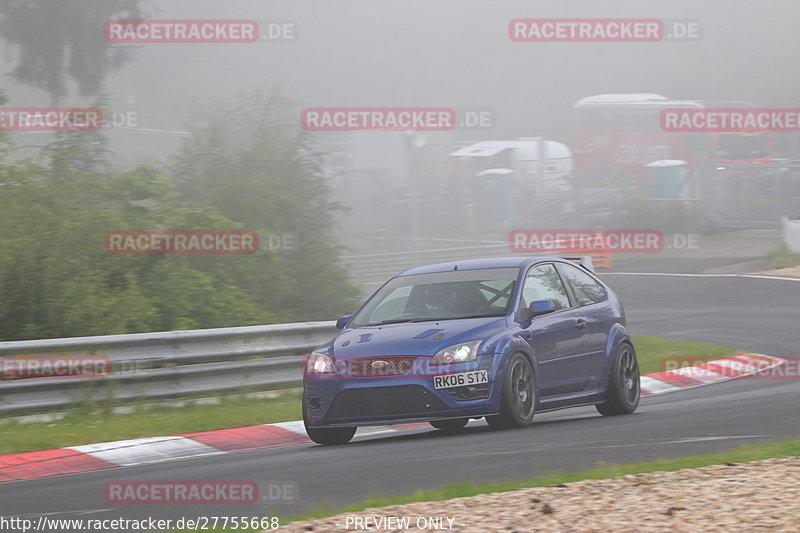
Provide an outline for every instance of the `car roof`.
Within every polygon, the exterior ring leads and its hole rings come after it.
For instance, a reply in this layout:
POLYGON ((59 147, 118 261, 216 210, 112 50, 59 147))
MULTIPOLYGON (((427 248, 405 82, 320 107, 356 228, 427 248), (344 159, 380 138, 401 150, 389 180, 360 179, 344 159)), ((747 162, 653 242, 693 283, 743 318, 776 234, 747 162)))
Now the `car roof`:
POLYGON ((485 258, 462 260, 417 267, 398 274, 400 276, 441 272, 445 272, 457 270, 472 270, 494 268, 521 268, 538 262, 551 261, 566 262, 563 258, 556 257, 540 256, 533 257, 529 256, 512 256, 510 257, 501 257, 485 258))

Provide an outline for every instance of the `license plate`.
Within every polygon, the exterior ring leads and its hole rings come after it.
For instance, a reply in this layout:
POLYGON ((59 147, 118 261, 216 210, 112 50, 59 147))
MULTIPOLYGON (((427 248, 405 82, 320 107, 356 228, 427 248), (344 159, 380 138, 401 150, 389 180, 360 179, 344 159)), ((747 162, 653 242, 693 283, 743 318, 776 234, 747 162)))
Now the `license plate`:
POLYGON ((469 385, 483 384, 488 383, 488 370, 477 370, 479 371, 474 371, 456 374, 437 376, 434 377, 434 387, 437 389, 441 389, 469 385))

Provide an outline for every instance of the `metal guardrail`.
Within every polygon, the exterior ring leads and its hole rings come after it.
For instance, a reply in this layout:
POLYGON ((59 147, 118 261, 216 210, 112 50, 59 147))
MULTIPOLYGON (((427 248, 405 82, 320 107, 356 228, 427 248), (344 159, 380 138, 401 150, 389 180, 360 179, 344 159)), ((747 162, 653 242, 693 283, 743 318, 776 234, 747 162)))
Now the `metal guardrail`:
POLYGON ((230 392, 250 388, 274 388, 295 386, 301 382, 302 355, 331 339, 336 333, 335 322, 301 323, 134 334, 8 342, 0 342, 0 356, 61 355, 84 355, 107 356, 113 370, 105 377, 41 377, 0 381, 0 413, 5 414, 48 411, 65 408, 87 400, 101 401, 112 398, 116 401, 151 400, 230 392))

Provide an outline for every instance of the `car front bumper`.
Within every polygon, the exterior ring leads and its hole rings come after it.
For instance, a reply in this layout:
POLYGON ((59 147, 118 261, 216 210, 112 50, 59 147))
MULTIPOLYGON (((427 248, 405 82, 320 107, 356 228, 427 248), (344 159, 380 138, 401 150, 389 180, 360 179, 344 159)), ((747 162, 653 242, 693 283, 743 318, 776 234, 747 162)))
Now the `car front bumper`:
POLYGON ((451 418, 478 417, 491 415, 499 413, 500 396, 496 378, 499 355, 481 355, 473 362, 449 365, 445 367, 429 366, 426 361, 422 368, 403 375, 356 377, 338 374, 304 376, 303 412, 306 423, 312 427, 323 427, 327 426, 350 427, 436 420, 451 418), (477 370, 487 370, 489 382, 484 385, 469 385, 437 389, 434 385, 434 376, 458 374, 477 370))

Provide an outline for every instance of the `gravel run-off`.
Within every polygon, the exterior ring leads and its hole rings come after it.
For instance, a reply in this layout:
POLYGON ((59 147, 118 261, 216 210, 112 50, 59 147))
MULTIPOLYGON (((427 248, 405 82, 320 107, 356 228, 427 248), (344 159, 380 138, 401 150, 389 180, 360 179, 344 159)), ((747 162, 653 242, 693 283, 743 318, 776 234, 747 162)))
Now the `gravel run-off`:
POLYGON ((364 531, 402 532, 409 531, 444 531, 465 533, 512 532, 720 532, 800 532, 800 456, 664 472, 645 473, 600 480, 589 480, 548 487, 541 487, 441 501, 406 504, 293 523, 278 530, 289 533, 364 531))

